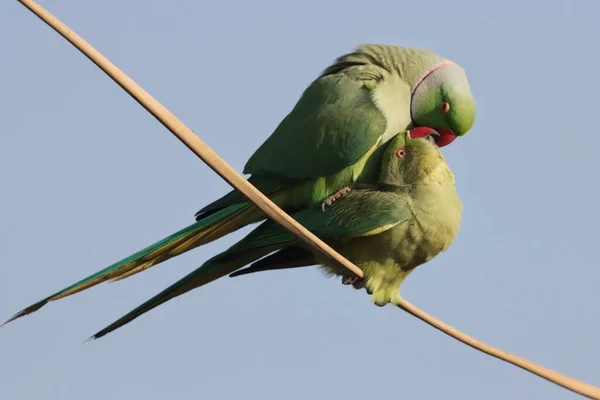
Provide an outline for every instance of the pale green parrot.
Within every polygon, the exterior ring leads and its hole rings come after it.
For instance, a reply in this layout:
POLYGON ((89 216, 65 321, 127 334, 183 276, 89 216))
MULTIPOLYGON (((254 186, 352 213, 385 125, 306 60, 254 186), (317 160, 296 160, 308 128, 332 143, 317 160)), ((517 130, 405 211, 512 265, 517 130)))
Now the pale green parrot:
MULTIPOLYGON (((408 132, 395 136, 384 149, 377 182, 373 187, 353 190, 335 202, 323 212, 318 203, 293 213, 292 217, 359 267, 365 276, 359 283, 344 278, 345 283, 353 283, 356 288, 365 287, 379 307, 398 300, 400 284, 414 269, 448 248, 458 232, 461 219, 462 205, 457 195, 453 176, 431 135, 413 140, 408 132)), ((236 276, 234 272, 250 263, 254 263, 236 275, 272 269, 290 268, 321 264, 329 274, 345 276, 345 272, 331 265, 329 260, 308 250, 302 242, 275 222, 267 220, 226 251, 212 258, 199 268, 93 336, 98 338, 126 324, 148 311, 175 297, 227 275, 236 276)))
MULTIPOLYGON (((353 190, 323 211, 317 204, 294 213, 292 217, 359 267, 365 275, 361 282, 353 282, 356 288, 364 287, 370 293, 375 304, 381 306, 399 300, 399 288, 404 279, 417 267, 449 248, 458 232, 461 219, 462 205, 455 188, 454 177, 432 137, 414 139, 402 132, 390 141, 383 155, 378 182, 374 187, 353 190)), ((229 274, 232 276, 271 269, 291 268, 321 264, 328 274, 345 276, 346 272, 331 266, 328 259, 309 250, 290 233, 275 222, 267 220, 228 250, 212 258, 196 270, 93 336, 98 338, 126 324, 146 312, 177 296, 229 274), (251 266, 236 273, 241 267, 254 262, 251 266)))
MULTIPOLYGON (((420 127, 431 127, 437 131, 436 142, 438 146, 447 145, 458 136, 466 135, 475 121, 476 107, 465 72, 460 66, 427 50, 381 45, 361 45, 354 52, 340 57, 321 74, 305 91, 290 113, 251 157, 245 166, 244 173, 251 174, 248 180, 288 213, 316 203, 322 205, 322 210, 351 189, 376 182, 383 147, 395 133, 420 127)), ((265 219, 265 215, 240 193, 234 190, 200 210, 196 215, 197 222, 74 284, 21 311, 8 321, 35 311, 51 301, 68 296, 103 282, 124 279, 173 257, 219 238, 251 223, 265 219)))

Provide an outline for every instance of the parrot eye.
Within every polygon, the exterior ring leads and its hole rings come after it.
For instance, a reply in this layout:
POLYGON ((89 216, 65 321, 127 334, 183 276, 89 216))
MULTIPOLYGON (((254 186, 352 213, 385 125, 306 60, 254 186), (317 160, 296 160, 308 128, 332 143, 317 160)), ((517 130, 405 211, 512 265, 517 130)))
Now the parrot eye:
POLYGON ((397 158, 402 159, 406 156, 407 152, 405 148, 403 147, 396 149, 395 154, 397 158))
POLYGON ((442 101, 440 104, 439 109, 442 114, 447 114, 450 110, 450 104, 446 101, 442 101))

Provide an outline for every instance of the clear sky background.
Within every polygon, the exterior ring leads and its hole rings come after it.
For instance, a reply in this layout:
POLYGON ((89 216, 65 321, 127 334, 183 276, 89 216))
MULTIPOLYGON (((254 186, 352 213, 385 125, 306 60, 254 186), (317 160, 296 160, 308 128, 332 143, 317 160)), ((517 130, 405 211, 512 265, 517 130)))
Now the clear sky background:
MULTIPOLYGON (((418 270, 403 284, 402 295, 426 311, 481 340, 587 382, 600 385, 598 229, 600 205, 598 49, 600 3, 594 0, 512 1, 267 1, 46 0, 40 3, 75 30, 171 110, 238 171, 294 105, 304 89, 333 59, 365 41, 429 48, 465 67, 478 103, 478 117, 472 132, 443 151, 454 173, 465 209, 461 232, 449 250, 418 270)), ((578 397, 535 376, 473 350, 395 308, 373 306, 368 296, 324 277, 316 268, 223 279, 169 302, 101 340, 82 344, 86 338, 184 275, 246 233, 246 229, 123 282, 101 286, 53 304, 0 330, 0 397, 11 400, 70 399, 358 399, 378 397, 393 399, 574 399, 578 397)), ((47 295, 191 223, 197 210, 230 188, 101 71, 16 1, 0 2, 0 111, 3 123, 0 138, 1 223, 0 320, 47 295)))

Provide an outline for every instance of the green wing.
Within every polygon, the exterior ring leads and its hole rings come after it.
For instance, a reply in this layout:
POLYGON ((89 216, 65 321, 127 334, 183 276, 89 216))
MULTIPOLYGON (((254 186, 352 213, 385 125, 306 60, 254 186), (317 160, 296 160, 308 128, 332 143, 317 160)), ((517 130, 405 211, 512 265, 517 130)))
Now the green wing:
MULTIPOLYGON (((360 62, 345 62, 330 68, 307 88, 294 108, 280 124, 272 134, 251 157, 245 166, 244 173, 253 175, 247 180, 267 195, 293 185, 292 180, 316 179, 336 174, 355 164, 380 142, 388 123, 372 101, 372 90, 383 77, 378 67, 360 62)), ((206 206, 196 213, 196 218, 201 219, 224 207, 241 202, 247 202, 247 198, 235 189, 225 196, 206 206)))
POLYGON ((330 75, 321 76, 306 89, 297 104, 271 135, 250 158, 244 169, 244 173, 255 174, 274 173, 283 177, 297 179, 314 179, 335 174, 354 164, 379 142, 386 128, 386 120, 373 102, 371 90, 381 77, 367 66, 359 65, 352 65, 347 68, 330 75))
MULTIPOLYGON (((196 221, 199 221, 214 213, 227 207, 243 203, 249 204, 247 197, 236 189, 234 189, 222 197, 205 206, 195 214, 196 221)), ((265 174, 261 175, 255 175, 248 178, 249 183, 253 185, 260 191, 267 196, 280 190, 293 185, 290 179, 286 179, 272 174, 265 174)))
MULTIPOLYGON (((322 239, 347 239, 380 233, 412 217, 412 213, 409 204, 399 195, 389 192, 380 192, 372 190, 354 190, 336 202, 324 212, 318 206, 292 214, 292 217, 322 239)), ((138 307, 97 333, 91 338, 99 338, 130 322, 136 318, 169 300, 233 272, 275 251, 300 246, 295 237, 276 223, 267 220, 243 239, 224 252, 214 257, 197 269, 138 307)), ((306 251, 298 251, 298 261, 307 266, 306 251)), ((291 266, 299 264, 288 257, 291 266)))
MULTIPOLYGON (((343 240, 380 233, 412 217, 411 208, 403 197, 393 192, 385 192, 368 189, 354 190, 334 203, 323 212, 320 207, 312 207, 292 214, 293 218, 323 240, 332 239, 343 240)), ((298 244, 295 236, 290 233, 272 220, 268 220, 258 227, 239 242, 221 255, 229 257, 233 254, 239 254, 246 251, 266 246, 287 246, 293 244, 298 244)))

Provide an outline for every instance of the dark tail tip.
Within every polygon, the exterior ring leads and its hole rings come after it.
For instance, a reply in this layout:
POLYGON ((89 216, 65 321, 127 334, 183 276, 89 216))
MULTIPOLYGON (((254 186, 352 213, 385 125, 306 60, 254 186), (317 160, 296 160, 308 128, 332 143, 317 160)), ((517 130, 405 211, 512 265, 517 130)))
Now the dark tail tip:
POLYGON ((246 274, 245 270, 239 270, 230 274, 229 275, 230 278, 234 278, 234 277, 246 274))
POLYGON ((25 315, 24 311, 20 311, 22 312, 17 313, 0 325, 0 329, 1 328, 19 318, 25 315))
POLYGON ((106 334, 110 332, 106 332, 100 331, 98 332, 86 340, 89 341, 97 340, 106 335, 106 334))
POLYGON ((24 316, 34 312, 38 310, 44 306, 48 302, 45 300, 34 304, 28 307, 12 316, 12 317, 0 325, 0 329, 1 328, 11 322, 24 316))
POLYGON ((94 335, 90 337, 85 340, 82 344, 83 344, 93 341, 97 339, 96 335, 94 335))

